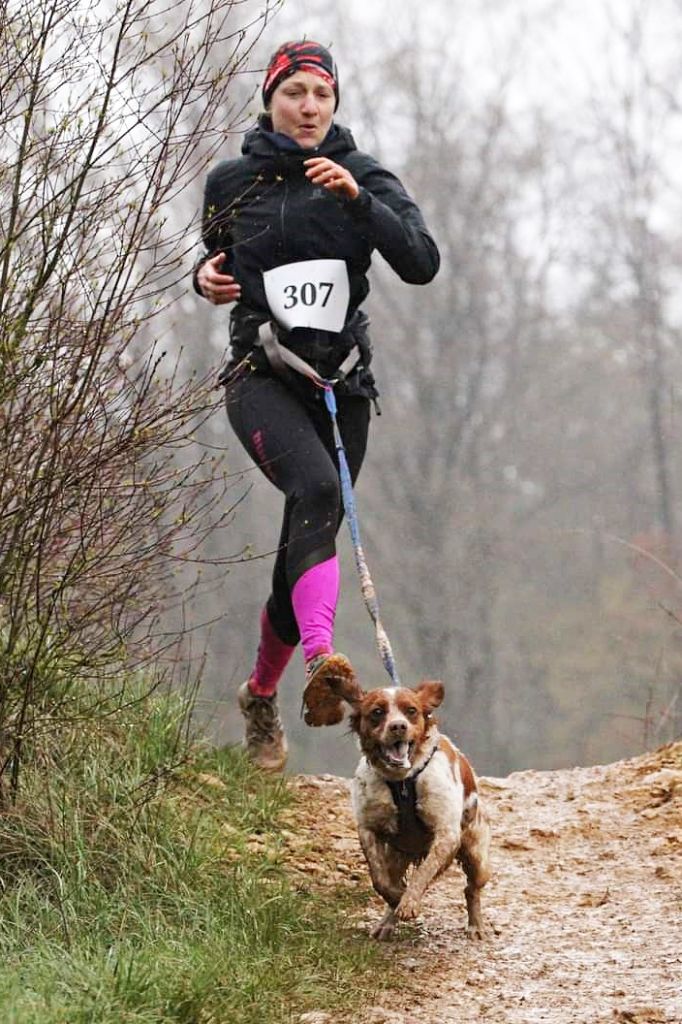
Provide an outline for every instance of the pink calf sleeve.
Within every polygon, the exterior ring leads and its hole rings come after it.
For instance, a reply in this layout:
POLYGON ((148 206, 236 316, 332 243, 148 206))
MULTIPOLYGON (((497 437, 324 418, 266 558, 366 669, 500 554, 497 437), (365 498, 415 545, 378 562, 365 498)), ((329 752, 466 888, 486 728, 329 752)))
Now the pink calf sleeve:
POLYGON ((333 627, 339 592, 340 573, 338 559, 336 555, 312 567, 299 578, 292 589, 292 603, 301 638, 305 660, 307 661, 318 653, 331 653, 333 649, 333 627))
POLYGON ((261 613, 260 623, 261 635, 255 665, 250 678, 249 688, 255 696, 270 697, 275 693, 280 679, 296 647, 284 643, 274 631, 265 607, 261 613))

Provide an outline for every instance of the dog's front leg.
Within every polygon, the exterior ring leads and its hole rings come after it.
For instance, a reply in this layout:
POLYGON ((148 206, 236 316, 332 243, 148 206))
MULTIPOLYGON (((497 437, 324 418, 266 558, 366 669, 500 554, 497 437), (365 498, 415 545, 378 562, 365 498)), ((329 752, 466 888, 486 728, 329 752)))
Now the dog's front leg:
POLYGON ((459 833, 450 829, 435 832, 428 855, 412 876, 408 885, 396 909, 395 915, 398 920, 406 921, 414 918, 418 915, 424 894, 431 882, 450 866, 457 852, 460 841, 459 833))
POLYGON ((374 833, 366 829, 359 829, 361 845, 368 865, 374 890, 388 903, 388 908, 382 920, 372 928, 370 933, 372 937, 381 940, 388 940, 392 935, 396 927, 395 909, 402 897, 405 890, 404 878, 410 859, 389 847, 378 839, 374 833))
POLYGON ((359 833, 360 843, 367 862, 373 887, 391 908, 396 908, 406 888, 402 878, 405 868, 387 848, 385 843, 381 842, 373 832, 365 828, 360 828, 359 833))

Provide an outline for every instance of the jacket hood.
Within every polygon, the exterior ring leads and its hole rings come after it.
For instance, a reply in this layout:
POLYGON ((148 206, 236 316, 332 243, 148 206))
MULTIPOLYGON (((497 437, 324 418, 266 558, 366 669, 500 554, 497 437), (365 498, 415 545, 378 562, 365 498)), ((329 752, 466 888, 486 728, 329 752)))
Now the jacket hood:
POLYGON ((277 161, 299 161, 320 155, 333 158, 357 149, 351 131, 346 127, 333 123, 326 137, 318 147, 306 148, 296 146, 284 148, 278 146, 277 141, 273 136, 271 123, 267 115, 262 115, 254 128, 247 132, 242 145, 242 153, 262 159, 271 159, 277 161))

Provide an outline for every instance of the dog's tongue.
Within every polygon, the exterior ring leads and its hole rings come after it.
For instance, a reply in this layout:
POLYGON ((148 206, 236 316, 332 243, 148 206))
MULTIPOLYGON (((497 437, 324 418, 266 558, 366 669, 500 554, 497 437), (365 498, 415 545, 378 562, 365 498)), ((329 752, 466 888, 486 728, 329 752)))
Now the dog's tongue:
POLYGON ((386 751, 389 762, 393 765, 403 767, 409 767, 408 755, 409 745, 407 741, 403 741, 386 748, 386 751))

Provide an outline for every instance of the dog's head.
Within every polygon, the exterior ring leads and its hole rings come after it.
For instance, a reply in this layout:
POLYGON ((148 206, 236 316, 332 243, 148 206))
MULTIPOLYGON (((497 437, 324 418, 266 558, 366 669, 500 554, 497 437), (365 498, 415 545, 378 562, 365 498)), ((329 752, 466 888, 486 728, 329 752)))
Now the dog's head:
POLYGON ((444 685, 438 681, 423 681, 415 689, 397 688, 384 688, 363 692, 356 680, 348 681, 339 680, 334 691, 351 705, 350 727, 358 736, 361 748, 368 760, 379 773, 389 778, 398 779, 407 775, 419 758, 424 746, 436 723, 432 711, 441 704, 444 696, 444 685))

